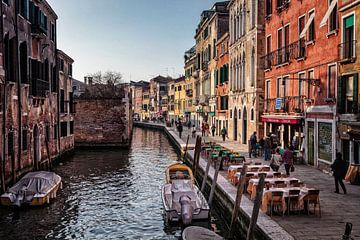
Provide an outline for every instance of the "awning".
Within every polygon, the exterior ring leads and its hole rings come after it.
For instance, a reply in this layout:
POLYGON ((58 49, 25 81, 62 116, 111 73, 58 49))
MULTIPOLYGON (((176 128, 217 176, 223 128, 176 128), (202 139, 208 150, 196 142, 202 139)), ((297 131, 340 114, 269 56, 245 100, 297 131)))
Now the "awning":
POLYGON ((322 27, 326 25, 326 23, 334 9, 337 4, 338 0, 333 0, 328 8, 328 9, 325 15, 324 16, 324 17, 320 23, 320 27, 322 27))
POLYGON ((303 117, 296 117, 278 116, 262 116, 262 122, 276 123, 285 124, 290 124, 294 125, 301 124, 301 121, 303 117))
POLYGON ((302 38, 306 36, 306 33, 314 19, 315 15, 315 12, 313 12, 310 16, 304 28, 299 36, 299 38, 302 38))

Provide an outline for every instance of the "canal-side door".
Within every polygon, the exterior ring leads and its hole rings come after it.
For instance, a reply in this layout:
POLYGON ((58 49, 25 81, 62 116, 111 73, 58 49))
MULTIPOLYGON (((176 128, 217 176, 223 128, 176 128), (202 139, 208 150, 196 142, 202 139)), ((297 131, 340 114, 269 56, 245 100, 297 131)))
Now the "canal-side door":
POLYGON ((242 127, 243 131, 242 133, 243 139, 242 139, 243 141, 242 142, 243 144, 247 144, 247 110, 248 109, 244 108, 243 115, 243 123, 242 127))
POLYGON ((40 152, 39 133, 38 127, 36 124, 33 131, 34 151, 34 161, 33 163, 35 170, 39 170, 39 166, 40 152))
POLYGON ((308 139, 308 150, 307 154, 308 164, 312 166, 314 166, 315 161, 314 150, 314 122, 308 122, 308 131, 307 135, 308 139))
POLYGON ((238 129, 238 119, 237 114, 237 110, 235 107, 234 112, 233 124, 234 126, 234 141, 237 141, 238 129))

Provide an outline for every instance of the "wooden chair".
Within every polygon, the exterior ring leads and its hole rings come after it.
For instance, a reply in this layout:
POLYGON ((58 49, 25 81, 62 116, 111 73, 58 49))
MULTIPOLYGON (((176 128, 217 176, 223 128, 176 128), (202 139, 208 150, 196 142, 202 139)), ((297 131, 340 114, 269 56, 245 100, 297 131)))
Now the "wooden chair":
POLYGON ((284 181, 278 180, 274 182, 274 186, 278 188, 282 188, 286 187, 286 185, 284 181))
POLYGON ((290 180, 289 182, 290 186, 294 186, 292 185, 295 184, 299 182, 299 180, 290 180))
POLYGON ((287 198, 287 204, 288 216, 293 208, 296 212, 297 211, 299 210, 299 202, 300 190, 291 189, 290 191, 289 189, 289 194, 287 198))
POLYGON ((280 178, 281 177, 281 173, 279 172, 274 172, 273 174, 274 178, 280 178))
POLYGON ((314 207, 314 214, 316 214, 316 207, 318 206, 320 218, 321 216, 321 211, 320 200, 319 196, 320 190, 308 190, 308 192, 306 196, 305 196, 303 200, 306 205, 307 209, 307 213, 309 216, 310 212, 310 205, 312 204, 314 207))
POLYGON ((252 167, 252 169, 251 167, 249 171, 254 172, 258 172, 259 170, 259 168, 257 167, 252 167))
POLYGON ((261 171, 266 172, 270 172, 271 168, 269 167, 263 167, 261 170, 261 171))
POLYGON ((279 211, 281 209, 282 216, 284 215, 283 202, 283 196, 284 192, 280 191, 274 191, 271 193, 270 210, 270 215, 271 217, 274 209, 275 206, 279 211))
POLYGON ((300 187, 303 185, 299 182, 297 182, 290 185, 293 187, 300 187))

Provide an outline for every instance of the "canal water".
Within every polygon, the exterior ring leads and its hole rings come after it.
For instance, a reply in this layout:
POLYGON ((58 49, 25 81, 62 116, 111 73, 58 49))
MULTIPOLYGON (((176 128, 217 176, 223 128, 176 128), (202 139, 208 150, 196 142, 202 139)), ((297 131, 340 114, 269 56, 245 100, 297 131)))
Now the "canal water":
MULTIPOLYGON (((178 155, 166 136, 160 132, 135 128, 133 136, 132 146, 129 150, 111 151, 91 151, 77 152, 74 157, 53 169, 63 178, 63 189, 59 191, 58 196, 54 202, 47 206, 35 209, 24 209, 17 213, 5 208, 0 208, 0 240, 13 239, 19 240, 26 239, 147 239, 181 239, 181 229, 176 226, 168 226, 164 221, 162 215, 161 187, 164 182, 164 171, 166 166, 178 159, 178 155)), ((221 233, 221 222, 212 217, 211 224, 207 224, 221 233)))

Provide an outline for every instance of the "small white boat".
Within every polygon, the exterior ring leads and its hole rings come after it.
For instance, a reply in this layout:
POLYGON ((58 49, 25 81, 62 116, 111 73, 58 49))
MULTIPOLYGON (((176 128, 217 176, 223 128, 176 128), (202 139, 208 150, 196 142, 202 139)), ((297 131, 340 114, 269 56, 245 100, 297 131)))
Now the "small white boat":
MULTIPOLYGON (((162 199, 164 207, 165 216, 168 221, 173 222, 181 222, 185 225, 189 225, 194 220, 209 220, 210 209, 208 204, 205 198, 201 192, 195 184, 192 175, 191 169, 184 165, 183 168, 186 168, 186 170, 189 174, 184 179, 176 177, 171 177, 171 181, 167 181, 167 183, 162 188, 162 199)), ((179 164, 175 164, 177 165, 172 165, 166 170, 166 174, 173 172, 170 168, 179 168, 179 164)), ((183 171, 179 174, 175 174, 178 176, 183 176, 183 171)), ((170 175, 165 178, 170 180, 170 175)))
POLYGON ((192 226, 186 228, 185 229, 182 234, 182 239, 185 240, 223 240, 224 238, 215 233, 214 232, 202 227, 192 226))
POLYGON ((53 172, 40 171, 36 172, 32 172, 28 173, 22 178, 12 187, 5 193, 1 195, 0 200, 2 205, 9 206, 19 206, 23 205, 38 206, 44 205, 46 203, 50 203, 50 199, 56 198, 57 191, 61 185, 61 177, 53 172))

